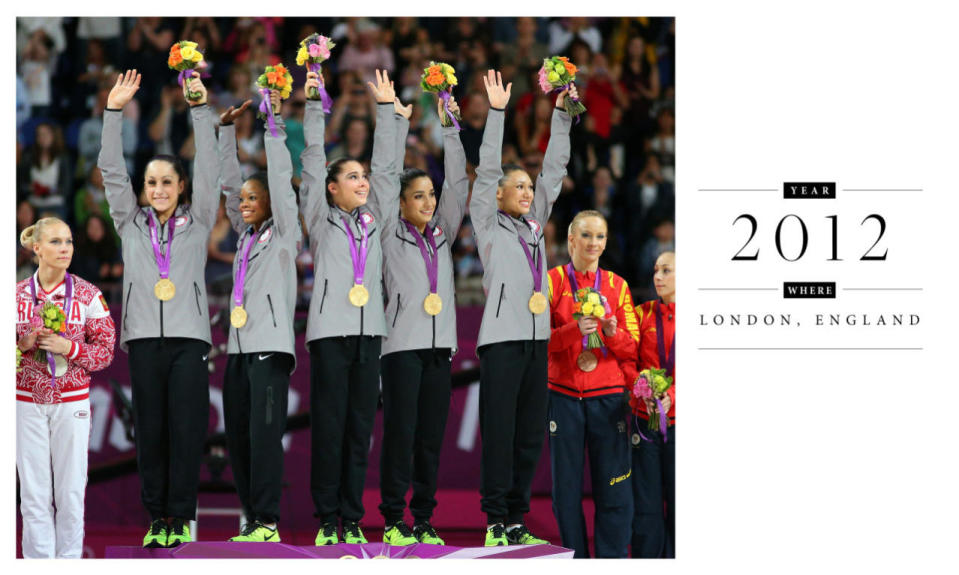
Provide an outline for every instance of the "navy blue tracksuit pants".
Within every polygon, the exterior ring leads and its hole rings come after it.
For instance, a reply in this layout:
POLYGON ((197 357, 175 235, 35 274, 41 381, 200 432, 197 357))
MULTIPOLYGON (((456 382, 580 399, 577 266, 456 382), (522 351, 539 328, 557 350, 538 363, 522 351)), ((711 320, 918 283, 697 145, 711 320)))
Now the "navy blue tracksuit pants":
POLYGON ((632 481, 635 511, 632 523, 631 555, 635 558, 675 558, 675 452, 676 430, 675 425, 669 427, 665 444, 661 432, 648 431, 646 420, 631 417, 632 424, 633 468, 632 481), (640 439, 637 429, 637 424, 643 435, 651 441, 640 439))
POLYGON ((617 394, 581 399, 550 391, 548 408, 550 454, 554 513, 557 519, 563 546, 574 550, 574 558, 589 558, 588 538, 582 506, 583 479, 586 453, 588 453, 592 489, 595 506, 595 544, 596 558, 627 558, 633 507, 630 476, 630 454, 627 411, 622 394, 617 394))

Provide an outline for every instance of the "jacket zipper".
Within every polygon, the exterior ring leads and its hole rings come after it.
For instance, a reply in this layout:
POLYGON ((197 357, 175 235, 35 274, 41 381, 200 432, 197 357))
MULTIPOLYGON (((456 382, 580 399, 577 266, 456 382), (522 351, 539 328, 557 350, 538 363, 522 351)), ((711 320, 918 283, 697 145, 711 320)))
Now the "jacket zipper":
POLYGON ((324 279, 324 285, 323 294, 321 299, 321 303, 319 311, 322 314, 328 287, 328 279, 324 279))
POLYGON ((274 310, 272 303, 271 295, 267 293, 268 302, 270 307, 271 313, 271 317, 273 321, 274 328, 276 328, 277 327, 274 310))
POLYGON ((199 300, 200 296, 200 291, 198 286, 196 282, 194 282, 195 293, 195 297, 199 316, 202 316, 202 311, 201 309, 199 300))
POLYGON ((124 313, 123 328, 125 332, 127 328, 127 321, 129 316, 128 312, 129 308, 129 301, 132 294, 132 288, 133 284, 131 281, 128 286, 128 292, 126 300, 123 309, 124 313))
POLYGON ((497 318, 499 317, 501 305, 503 300, 504 296, 505 283, 501 283, 501 289, 497 308, 496 317, 497 318))
POLYGON ((397 295, 397 303, 396 310, 394 316, 393 322, 392 323, 392 327, 396 327, 395 326, 400 308, 401 299, 401 295, 399 292, 397 295))

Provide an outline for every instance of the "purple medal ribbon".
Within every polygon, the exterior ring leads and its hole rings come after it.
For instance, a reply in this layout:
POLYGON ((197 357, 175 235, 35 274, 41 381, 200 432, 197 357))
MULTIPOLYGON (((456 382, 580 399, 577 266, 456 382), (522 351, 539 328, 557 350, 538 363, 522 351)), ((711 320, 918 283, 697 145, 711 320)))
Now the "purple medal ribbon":
POLYGON ((461 130, 460 126, 454 114, 450 111, 449 106, 449 101, 451 97, 451 93, 448 91, 439 91, 439 96, 443 101, 444 109, 447 115, 451 120, 456 129, 459 131, 461 130))
MULTIPOLYGON (((536 292, 540 292, 542 285, 542 258, 540 258, 534 262, 534 259, 525 240, 517 233, 517 238, 527 258, 530 269, 533 276, 534 290, 536 292)), ((511 218, 513 217, 501 210, 497 210, 501 213, 511 218)), ((528 226, 530 225, 524 220, 520 218, 522 222, 528 226)))
POLYGON ((242 249, 242 254, 240 262, 234 282, 233 293, 233 299, 234 303, 237 307, 241 307, 243 303, 243 291, 248 262, 248 258, 251 247, 255 244, 261 232, 256 232, 250 236, 250 241, 245 243, 242 249))
POLYGON ((675 331, 671 343, 668 357, 665 352, 665 345, 663 327, 663 322, 659 302, 657 302, 655 308, 657 332, 657 339, 658 355, 660 364, 660 368, 666 368, 666 376, 673 376, 675 360, 675 331))
POLYGON ((157 232, 157 227, 154 221, 152 212, 147 210, 148 223, 150 230, 151 242, 153 249, 160 276, 163 280, 169 278, 172 252, 172 242, 175 231, 175 216, 169 218, 167 223, 168 233, 167 249, 165 254, 161 254, 157 232))
MULTIPOLYGON (((571 262, 565 266, 575 301, 575 295, 578 290, 578 284, 575 275, 575 270, 571 262)), ((600 291, 601 279, 601 270, 597 267, 593 289, 598 292, 600 291)), ((588 342, 588 336, 583 336, 582 341, 582 349, 586 349, 588 342)), ((604 344, 601 349, 604 357, 607 357, 607 348, 604 344)))
POLYGON ((258 110, 267 116, 268 127, 272 136, 276 138, 278 134, 276 128, 273 110, 270 100, 270 90, 266 88, 261 88, 260 92, 263 98, 258 109, 258 110))
MULTIPOLYGON (((73 282, 70 273, 65 273, 65 304, 64 311, 65 319, 64 324, 59 334, 65 334, 69 322, 69 318, 71 311, 73 292, 73 282)), ((51 388, 55 388, 55 377, 56 367, 53 353, 49 351, 46 355, 51 374, 51 379, 50 384, 51 388)), ((35 311, 39 305, 35 281, 33 276, 31 276, 30 283, 31 293, 34 303, 35 311)))
POLYGON ((358 252, 356 245, 355 237, 349 224, 349 220, 345 217, 341 215, 341 219, 343 223, 350 241, 349 243, 354 272, 354 284, 359 285, 363 285, 363 279, 368 252, 368 238, 367 225, 361 214, 358 220, 362 232, 361 237, 361 244, 358 252))
POLYGON ((322 64, 310 62, 307 66, 308 71, 317 73, 319 84, 318 88, 316 89, 322 102, 324 113, 329 114, 332 109, 332 99, 325 89, 325 84, 322 76, 320 73, 322 64))
POLYGON ((426 264, 427 273, 430 285, 430 293, 434 294, 437 293, 438 274, 438 255, 432 228, 427 225, 425 229, 426 234, 426 238, 432 251, 433 257, 431 257, 427 249, 423 237, 413 225, 406 220, 401 218, 408 230, 414 237, 421 252, 423 259, 426 264))

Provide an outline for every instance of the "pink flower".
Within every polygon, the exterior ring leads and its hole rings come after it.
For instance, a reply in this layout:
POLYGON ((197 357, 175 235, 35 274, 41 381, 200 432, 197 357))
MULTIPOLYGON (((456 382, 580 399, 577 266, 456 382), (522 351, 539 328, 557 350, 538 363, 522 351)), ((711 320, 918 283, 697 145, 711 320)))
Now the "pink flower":
POLYGON ((633 395, 638 398, 645 399, 652 399, 653 393, 645 377, 641 375, 637 379, 633 388, 633 395))
POLYGON ((538 82, 540 87, 544 93, 548 93, 552 90, 552 86, 547 78, 547 72, 544 66, 539 71, 538 78, 538 82))
POLYGON ((310 44, 308 48, 309 56, 312 58, 321 57, 321 46, 318 44, 310 44))
POLYGON ((31 328, 36 329, 43 328, 44 324, 43 320, 40 315, 41 306, 34 306, 34 313, 30 320, 30 324, 31 328))

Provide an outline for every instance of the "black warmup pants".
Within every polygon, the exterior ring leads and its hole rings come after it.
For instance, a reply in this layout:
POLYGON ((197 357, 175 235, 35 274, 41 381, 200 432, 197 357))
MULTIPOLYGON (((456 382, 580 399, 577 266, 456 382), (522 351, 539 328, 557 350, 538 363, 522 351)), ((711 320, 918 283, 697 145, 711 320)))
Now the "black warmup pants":
POLYGON ((359 521, 364 515, 362 500, 371 437, 379 394, 381 337, 377 336, 348 336, 317 339, 309 342, 311 361, 311 492, 315 508, 315 515, 323 522, 334 522, 338 516, 346 520, 359 521))
POLYGON ((209 381, 207 360, 210 345, 202 341, 190 338, 147 338, 128 342, 138 468, 141 484, 141 499, 153 520, 168 517, 195 519, 200 470, 209 417, 209 381))
POLYGON ((284 352, 229 354, 223 388, 223 398, 225 425, 230 462, 238 494, 248 521, 258 520, 264 523, 273 523, 279 519, 284 457, 282 441, 286 426, 290 370, 293 365, 293 357, 284 352))
POLYGON ((630 530, 626 528, 633 518, 633 496, 630 478, 631 456, 628 428, 629 418, 622 394, 617 394, 581 399, 549 391, 549 437, 552 483, 553 509, 558 524, 563 546, 574 550, 574 558, 589 558, 588 537, 582 505, 583 480, 586 454, 588 450, 592 493, 595 506, 594 524, 596 558, 624 558, 629 556, 630 530))
POLYGON ((482 346, 478 350, 481 364, 480 373, 480 427, 482 442, 481 487, 481 508, 488 518, 488 523, 523 523, 525 514, 529 511, 531 485, 545 437, 547 418, 547 340, 526 340, 501 342, 482 346))
MULTIPOLYGON (((632 524, 631 555, 635 558, 675 558, 675 444, 676 430, 675 425, 668 428, 668 440, 664 443, 662 433, 646 430, 646 420, 635 418, 634 423, 648 440, 636 441, 638 435, 633 435, 632 463, 632 483, 635 509, 632 524)), ((631 433, 638 434, 635 426, 631 433)))
POLYGON ((415 520, 429 520, 437 504, 435 497, 440 450, 442 445, 451 397, 450 348, 438 348, 395 352, 381 357, 384 407, 384 433, 380 466, 381 511, 387 526, 403 519, 406 494, 412 478, 413 495, 410 501, 410 509, 415 520))

